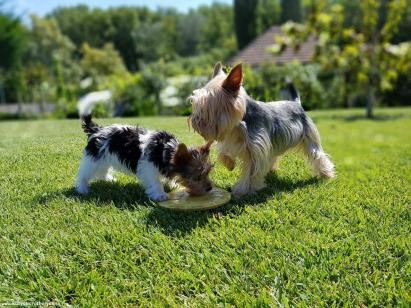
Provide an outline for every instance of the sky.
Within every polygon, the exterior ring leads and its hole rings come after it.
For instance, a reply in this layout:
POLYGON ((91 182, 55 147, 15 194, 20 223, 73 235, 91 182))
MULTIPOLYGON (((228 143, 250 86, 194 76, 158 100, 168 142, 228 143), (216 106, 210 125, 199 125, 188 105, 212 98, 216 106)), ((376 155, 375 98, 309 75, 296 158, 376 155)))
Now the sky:
POLYGON ((73 6, 79 4, 86 4, 91 7, 97 7, 105 9, 105 8, 124 5, 129 6, 146 6, 152 9, 155 9, 159 7, 173 7, 182 12, 186 12, 191 8, 195 8, 201 5, 208 5, 214 2, 227 3, 232 3, 232 0, 171 0, 106 0, 34 0, 6 0, 6 3, 9 8, 12 8, 15 13, 21 14, 26 16, 32 13, 43 16, 50 12, 55 8, 59 6, 73 6))

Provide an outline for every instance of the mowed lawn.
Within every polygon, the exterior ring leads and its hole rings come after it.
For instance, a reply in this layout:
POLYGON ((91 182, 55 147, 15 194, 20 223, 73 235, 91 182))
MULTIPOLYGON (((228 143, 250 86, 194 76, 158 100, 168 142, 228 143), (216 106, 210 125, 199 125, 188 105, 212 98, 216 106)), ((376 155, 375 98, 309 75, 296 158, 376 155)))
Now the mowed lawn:
MULTIPOLYGON (((259 194, 231 202, 223 208, 207 212, 179 213, 162 210, 145 197, 135 178, 119 175, 117 184, 98 182, 92 185, 90 196, 81 197, 74 192, 73 184, 86 139, 77 120, 9 121, 0 123, 0 304, 21 301, 92 306, 118 306, 126 304, 148 306, 170 305, 209 306, 222 305, 283 306, 409 306, 411 302, 410 232, 411 228, 410 186, 411 180, 411 108, 377 110, 377 120, 362 119, 363 110, 310 112, 321 132, 324 146, 336 164, 338 173, 337 180, 325 182, 313 178, 308 167, 299 155, 291 153, 282 159, 279 172, 268 175, 268 187, 259 194)), ((117 123, 140 124, 149 128, 161 128, 175 133, 180 140, 192 144, 200 144, 201 138, 188 130, 185 117, 164 117, 97 120, 100 124, 117 123)), ((238 178, 239 168, 229 173, 218 162, 212 176, 217 186, 230 189, 238 178)))

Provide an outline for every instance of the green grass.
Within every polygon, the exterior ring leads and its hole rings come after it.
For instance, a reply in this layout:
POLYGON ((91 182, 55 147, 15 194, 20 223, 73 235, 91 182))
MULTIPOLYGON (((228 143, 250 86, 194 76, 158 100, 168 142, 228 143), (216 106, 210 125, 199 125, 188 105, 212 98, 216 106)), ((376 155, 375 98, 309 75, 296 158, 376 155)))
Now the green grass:
MULTIPOLYGON (((0 303, 20 301, 54 302, 90 306, 116 306, 128 304, 147 306, 169 305, 176 306, 252 305, 333 306, 409 306, 411 302, 410 228, 411 136, 411 109, 377 110, 377 119, 373 121, 362 119, 363 110, 311 112, 321 132, 325 149, 331 154, 337 166, 338 179, 328 182, 314 180, 308 167, 298 155, 290 154, 282 159, 278 173, 268 175, 268 187, 258 195, 245 198, 214 211, 193 213, 175 213, 160 209, 146 198, 134 178, 120 175, 117 183, 94 183, 89 196, 80 198, 72 189, 85 138, 77 120, 9 121, 0 124, 0 303)), ((115 119, 99 120, 103 124, 120 122, 173 131, 182 141, 192 144, 201 143, 200 137, 187 130, 186 118, 167 118, 115 119)), ((229 189, 240 175, 238 168, 230 173, 217 163, 212 178, 218 186, 229 189)))

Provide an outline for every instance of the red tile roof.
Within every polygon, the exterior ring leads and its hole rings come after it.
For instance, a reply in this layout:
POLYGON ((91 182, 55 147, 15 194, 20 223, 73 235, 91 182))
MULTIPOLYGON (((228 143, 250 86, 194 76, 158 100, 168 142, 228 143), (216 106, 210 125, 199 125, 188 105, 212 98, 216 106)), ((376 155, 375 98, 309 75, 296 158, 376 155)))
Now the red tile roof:
POLYGON ((267 31, 250 43, 243 49, 236 54, 233 58, 228 61, 231 64, 242 62, 254 66, 264 63, 272 63, 283 64, 297 60, 302 63, 309 63, 314 55, 315 41, 314 37, 310 39, 301 45, 299 50, 295 52, 293 48, 287 48, 281 55, 275 55, 266 49, 274 44, 275 44, 275 35, 281 36, 283 32, 279 26, 273 26, 267 30, 267 31))

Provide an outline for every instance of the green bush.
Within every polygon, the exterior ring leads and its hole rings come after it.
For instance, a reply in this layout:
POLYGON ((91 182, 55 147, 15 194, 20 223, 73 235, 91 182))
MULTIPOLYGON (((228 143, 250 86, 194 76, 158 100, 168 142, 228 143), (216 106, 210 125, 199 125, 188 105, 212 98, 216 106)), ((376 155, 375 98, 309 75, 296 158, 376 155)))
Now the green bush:
POLYGON ((320 73, 319 66, 315 65, 302 65, 298 63, 293 63, 282 66, 271 64, 264 64, 255 69, 246 66, 244 72, 244 84, 247 91, 253 98, 263 101, 273 101, 287 98, 282 90, 286 89, 286 84, 287 80, 291 80, 295 85, 299 92, 302 99, 302 104, 307 110, 319 108, 326 106, 328 99, 334 94, 335 88, 340 86, 337 80, 333 79, 329 82, 334 86, 330 87, 330 91, 326 91, 322 82, 319 78, 320 73))
POLYGON ((187 81, 177 86, 177 93, 176 97, 181 101, 180 105, 176 106, 173 110, 175 114, 186 116, 191 114, 191 104, 188 98, 193 91, 194 90, 199 88, 203 86, 208 80, 207 76, 190 76, 187 81))
POLYGON ((129 74, 121 76, 112 76, 108 81, 106 88, 110 88, 113 92, 114 111, 118 111, 119 115, 126 116, 146 116, 158 114, 158 107, 157 92, 161 87, 161 77, 150 72, 142 73, 129 74))

